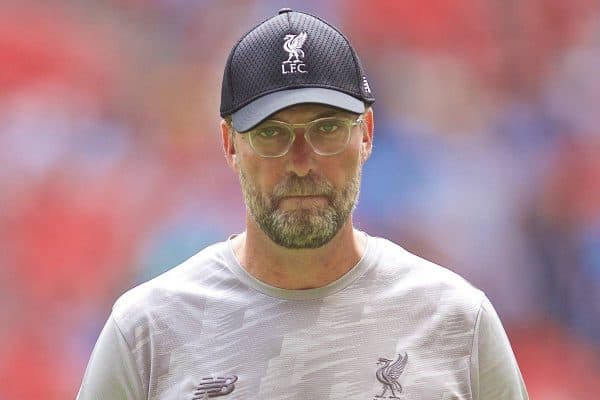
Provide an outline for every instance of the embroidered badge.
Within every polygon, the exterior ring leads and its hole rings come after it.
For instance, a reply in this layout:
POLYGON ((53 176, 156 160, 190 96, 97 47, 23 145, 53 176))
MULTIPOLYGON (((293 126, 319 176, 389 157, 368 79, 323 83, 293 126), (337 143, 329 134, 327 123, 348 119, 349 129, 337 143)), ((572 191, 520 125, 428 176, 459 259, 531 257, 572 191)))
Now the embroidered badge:
POLYGON ((283 48, 288 54, 288 59, 282 62, 282 74, 299 73, 307 73, 306 66, 303 60, 305 54, 302 47, 307 38, 307 32, 302 32, 297 35, 289 34, 285 35, 283 48))
POLYGON ((398 357, 393 363, 391 359, 379 358, 377 364, 380 366, 375 374, 378 380, 383 386, 383 390, 381 394, 374 396, 377 398, 384 398, 389 389, 392 395, 387 398, 394 399, 401 399, 396 395, 402 392, 402 387, 398 381, 406 366, 408 359, 408 354, 404 352, 404 356, 398 353, 398 357))

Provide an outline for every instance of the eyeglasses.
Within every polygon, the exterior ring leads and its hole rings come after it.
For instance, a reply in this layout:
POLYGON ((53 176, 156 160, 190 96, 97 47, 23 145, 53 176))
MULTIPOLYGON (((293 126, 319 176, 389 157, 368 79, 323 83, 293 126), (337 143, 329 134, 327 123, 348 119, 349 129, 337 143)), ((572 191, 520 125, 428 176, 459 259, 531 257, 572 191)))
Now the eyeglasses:
POLYGON ((348 146, 352 128, 363 122, 362 116, 355 120, 339 117, 328 117, 301 124, 290 124, 275 120, 267 120, 251 130, 243 133, 248 135, 250 146, 259 156, 271 158, 281 157, 287 154, 296 138, 295 128, 304 128, 304 137, 316 154, 324 156, 334 155, 343 151, 348 146))

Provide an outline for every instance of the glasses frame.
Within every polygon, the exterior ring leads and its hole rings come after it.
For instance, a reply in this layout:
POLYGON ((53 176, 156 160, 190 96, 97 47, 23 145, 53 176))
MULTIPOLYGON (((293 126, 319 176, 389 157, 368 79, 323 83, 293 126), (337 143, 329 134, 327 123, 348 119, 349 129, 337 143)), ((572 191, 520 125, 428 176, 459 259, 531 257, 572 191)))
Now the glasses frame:
POLYGON ((291 124, 277 120, 267 120, 261 123, 261 125, 267 122, 273 122, 287 129, 291 134, 292 138, 284 152, 278 155, 263 155, 256 149, 253 140, 253 135, 257 132, 257 128, 252 129, 241 133, 242 135, 247 136, 250 146, 257 155, 264 158, 278 158, 287 155, 296 139, 296 134, 295 129, 302 128, 304 129, 304 138, 314 152, 321 156, 331 156, 339 154, 346 149, 352 135, 352 130, 355 126, 364 124, 363 115, 359 115, 356 119, 332 116, 320 118, 306 123, 291 124), (323 153, 317 150, 309 138, 308 133, 312 127, 318 123, 330 119, 337 119, 343 122, 348 129, 348 134, 345 142, 339 150, 333 153, 323 153))

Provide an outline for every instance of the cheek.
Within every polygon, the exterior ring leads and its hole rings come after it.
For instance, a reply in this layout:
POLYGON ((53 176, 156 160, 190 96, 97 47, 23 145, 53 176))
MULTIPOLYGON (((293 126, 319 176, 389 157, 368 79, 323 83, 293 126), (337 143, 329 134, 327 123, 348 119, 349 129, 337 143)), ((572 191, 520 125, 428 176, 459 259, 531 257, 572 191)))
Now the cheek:
POLYGON ((330 160, 325 160, 320 170, 321 174, 338 190, 341 190, 345 188, 350 180, 354 178, 360 166, 360 158, 357 154, 359 150, 353 150, 353 151, 345 153, 336 158, 335 156, 330 160))
POLYGON ((347 152, 345 152, 341 162, 342 162, 342 170, 346 173, 346 178, 353 177, 356 173, 357 169, 360 169, 362 165, 362 159, 364 150, 361 142, 360 137, 356 137, 350 144, 347 152))
POLYGON ((275 185, 281 181, 282 177, 277 174, 277 171, 283 170, 283 166, 274 165, 275 163, 268 160, 257 159, 253 153, 251 154, 240 154, 236 161, 238 166, 239 172, 243 172, 249 182, 251 182, 255 189, 264 193, 271 193, 275 185))
POLYGON ((344 170, 345 172, 345 183, 347 183, 350 179, 354 178, 357 172, 362 166, 360 155, 358 157, 356 156, 351 157, 347 160, 345 160, 344 170))

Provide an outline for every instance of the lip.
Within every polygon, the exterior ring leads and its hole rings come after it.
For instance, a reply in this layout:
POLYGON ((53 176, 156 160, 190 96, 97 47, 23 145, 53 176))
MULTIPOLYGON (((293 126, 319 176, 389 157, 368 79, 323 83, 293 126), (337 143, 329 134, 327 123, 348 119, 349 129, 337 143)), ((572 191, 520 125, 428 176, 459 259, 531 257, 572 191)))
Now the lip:
POLYGON ((292 196, 285 196, 281 199, 314 199, 325 198, 325 196, 321 195, 294 195, 292 196))
POLYGON ((328 201, 326 196, 320 195, 299 195, 295 196, 285 196, 280 200, 279 204, 285 207, 290 206, 296 206, 319 205, 325 205, 328 201))

